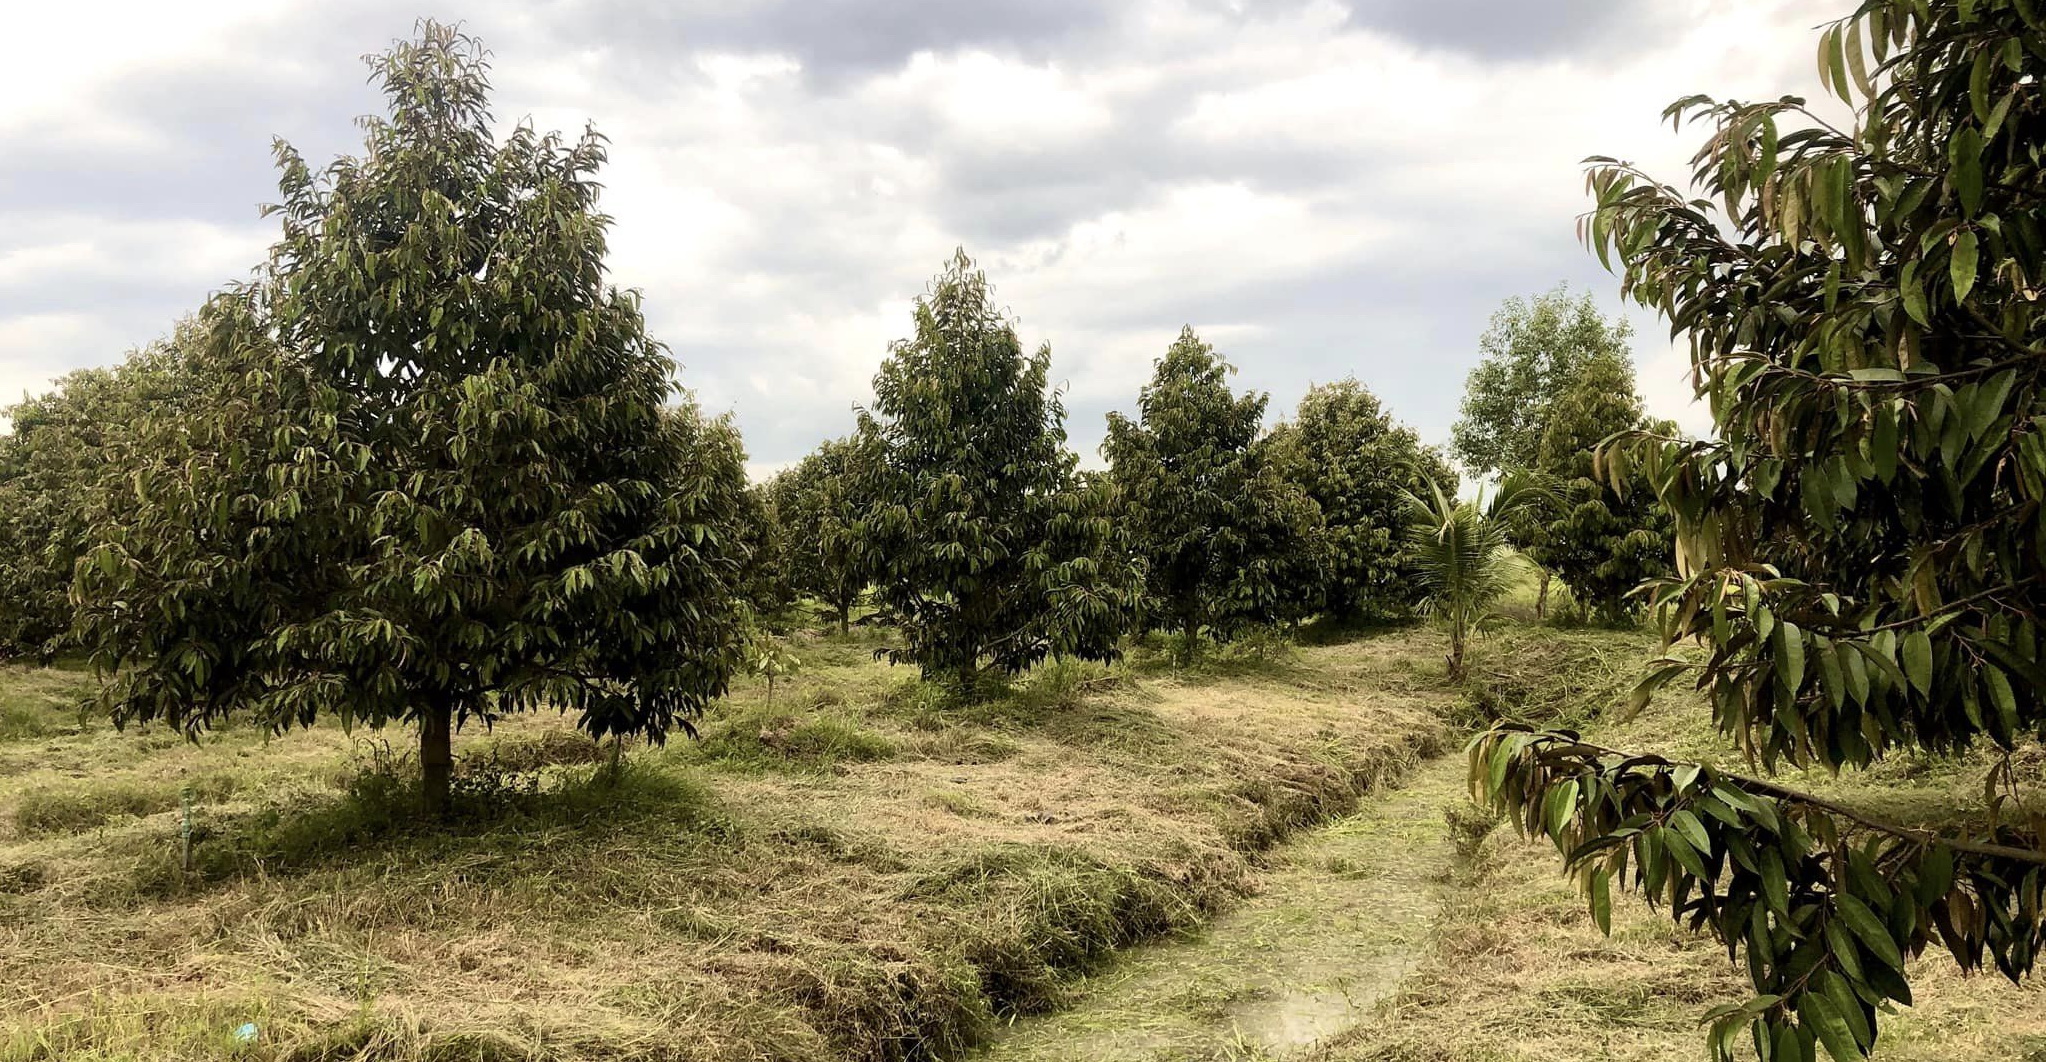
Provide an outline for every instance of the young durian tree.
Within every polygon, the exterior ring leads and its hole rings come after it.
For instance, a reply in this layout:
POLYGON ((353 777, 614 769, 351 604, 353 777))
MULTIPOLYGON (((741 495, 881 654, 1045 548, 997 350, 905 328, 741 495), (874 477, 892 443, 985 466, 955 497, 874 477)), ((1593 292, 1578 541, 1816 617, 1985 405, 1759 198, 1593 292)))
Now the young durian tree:
POLYGON ((591 736, 636 734, 660 741, 720 695, 739 660, 742 632, 734 585, 743 561, 734 522, 746 486, 736 432, 676 401, 672 361, 646 331, 637 296, 609 285, 604 266, 608 220, 597 204, 605 141, 593 131, 571 141, 518 124, 502 142, 492 134, 485 51, 454 28, 423 22, 418 37, 370 60, 390 113, 364 121, 365 152, 315 171, 280 141, 281 238, 254 284, 215 297, 194 326, 195 376, 211 382, 202 415, 143 418, 124 447, 123 482, 112 483, 77 589, 83 635, 107 681, 104 696, 117 721, 162 720, 191 733, 236 715, 277 731, 325 720, 344 725, 416 724, 427 809, 446 809, 455 729, 538 708, 572 711, 591 736))
POLYGON ((961 251, 916 304, 914 337, 895 343, 874 382, 875 406, 860 417, 861 446, 874 456, 860 465, 858 493, 868 504, 857 526, 862 568, 873 576, 876 598, 899 619, 906 644, 887 651, 891 659, 917 664, 926 678, 950 682, 967 698, 984 694, 989 675, 1015 675, 1048 656, 1110 659, 1133 618, 1141 583, 1110 514, 1110 488, 1104 480, 1077 475, 1077 457, 1065 446, 1064 409, 1048 381, 1049 347, 1026 355, 1011 322, 995 305, 985 277, 961 251))

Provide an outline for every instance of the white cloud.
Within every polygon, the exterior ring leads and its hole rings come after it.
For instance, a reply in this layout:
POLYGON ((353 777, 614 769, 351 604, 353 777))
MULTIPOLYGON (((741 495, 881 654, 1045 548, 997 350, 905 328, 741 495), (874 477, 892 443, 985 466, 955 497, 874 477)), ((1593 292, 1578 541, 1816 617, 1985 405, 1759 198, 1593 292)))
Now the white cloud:
MULTIPOLYGON (((847 427, 889 342, 910 329, 909 302, 960 243, 979 258, 1031 344, 1048 339, 1069 398, 1074 444, 1090 457, 1105 409, 1126 406, 1182 323, 1195 323, 1284 411, 1310 383, 1355 374, 1433 439, 1444 436, 1491 307, 1567 279, 1611 303, 1616 286, 1573 241, 1583 155, 1619 154, 1678 179, 1696 134, 1672 134, 1657 115, 1666 100, 1697 90, 1746 97, 1811 94, 1810 26, 1835 13, 1833 0, 1628 0, 1680 15, 1612 24, 1667 32, 1631 40, 1584 34, 1525 58, 1455 43, 1464 28, 1439 18, 1431 36, 1334 0, 1233 6, 1196 0, 992 3, 954 20, 946 9, 875 3, 850 20, 798 3, 678 6, 643 0, 510 1, 457 13, 494 50, 498 114, 573 133, 591 118, 613 143, 606 181, 615 280, 644 292, 650 325, 684 363, 683 379, 711 410, 736 409, 758 469, 774 468, 847 427)), ((46 5, 21 14, 0 58, 0 91, 19 104, 0 114, 0 396, 80 365, 105 362, 165 331, 206 292, 255 265, 272 231, 247 206, 270 193, 266 133, 304 145, 314 163, 352 144, 346 120, 375 103, 356 56, 410 30, 411 15, 395 7, 234 1, 211 4, 46 5)), ((1680 369, 1654 320, 1638 313, 1642 388, 1652 410, 1700 430, 1680 369)))

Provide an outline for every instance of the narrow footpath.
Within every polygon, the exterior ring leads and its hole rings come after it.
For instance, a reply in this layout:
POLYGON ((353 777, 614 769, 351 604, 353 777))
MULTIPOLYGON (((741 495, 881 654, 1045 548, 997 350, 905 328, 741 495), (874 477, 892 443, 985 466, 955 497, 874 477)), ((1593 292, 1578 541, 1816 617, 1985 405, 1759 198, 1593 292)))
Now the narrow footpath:
POLYGON ((1367 1019, 1425 952, 1453 854, 1444 828, 1444 807, 1464 800, 1463 758, 1451 754, 1423 766, 1401 787, 1366 802, 1357 812, 1274 850, 1260 893, 1217 919, 1195 938, 1134 948, 1082 985, 1071 1009, 1018 1022, 980 1055, 987 1062, 1152 1062, 1195 1059, 1282 1059, 1367 1019))

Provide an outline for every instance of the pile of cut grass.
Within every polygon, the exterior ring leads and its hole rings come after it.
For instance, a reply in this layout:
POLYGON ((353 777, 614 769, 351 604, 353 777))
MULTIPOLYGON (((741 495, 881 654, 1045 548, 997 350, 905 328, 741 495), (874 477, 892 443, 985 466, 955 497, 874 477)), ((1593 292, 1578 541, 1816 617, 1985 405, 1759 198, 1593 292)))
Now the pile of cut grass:
POLYGON ((703 725, 703 741, 625 750, 623 768, 552 715, 518 719, 459 737, 458 817, 448 825, 416 822, 407 764, 386 745, 324 728, 277 738, 233 728, 192 743, 154 729, 120 732, 69 712, 84 680, 34 671, 0 673, 0 689, 36 689, 31 721, 0 747, 0 1061, 133 1059, 848 1060, 868 1062, 957 1057, 1007 1017, 1058 1006, 1073 980, 1120 946, 1196 925, 1253 888, 1260 851, 1296 829, 1351 810, 1363 795, 1444 746, 1440 676, 1412 663, 1440 655, 1431 633, 1413 630, 1247 666, 1179 673, 1073 665, 1042 668, 993 701, 963 709, 872 660, 873 633, 800 645, 806 668, 775 693, 748 684, 703 725), (180 793, 196 793, 193 867, 179 865, 180 793))

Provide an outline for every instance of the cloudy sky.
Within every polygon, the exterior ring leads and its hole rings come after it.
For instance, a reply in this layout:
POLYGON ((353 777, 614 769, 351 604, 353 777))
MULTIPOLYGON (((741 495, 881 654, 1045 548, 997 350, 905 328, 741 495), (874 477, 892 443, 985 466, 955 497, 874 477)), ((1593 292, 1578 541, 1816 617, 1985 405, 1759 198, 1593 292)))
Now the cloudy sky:
POLYGON ((1812 27, 1850 7, 1842 0, 467 0, 116 2, 26 6, 0 45, 0 132, 0 400, 43 388, 56 373, 117 360, 259 261, 274 232, 256 208, 275 195, 270 138, 281 135, 316 160, 359 148, 352 118, 380 108, 360 60, 427 16, 462 21, 493 50, 497 117, 572 130, 591 120, 614 141, 606 180, 617 282, 643 290, 651 322, 706 407, 736 410, 759 472, 849 429, 888 341, 908 332, 910 302, 957 245, 981 261, 1029 343, 1050 342, 1076 448, 1092 460, 1106 410, 1126 407, 1181 324, 1193 324, 1284 412, 1310 383, 1355 374, 1431 440, 1446 440, 1480 332, 1500 300, 1568 283, 1636 321, 1636 356, 1652 410, 1702 429, 1665 328, 1617 301, 1617 285, 1574 240, 1584 155, 1621 155, 1677 178, 1695 140, 1657 123, 1661 106, 1682 94, 1815 96, 1812 27))

